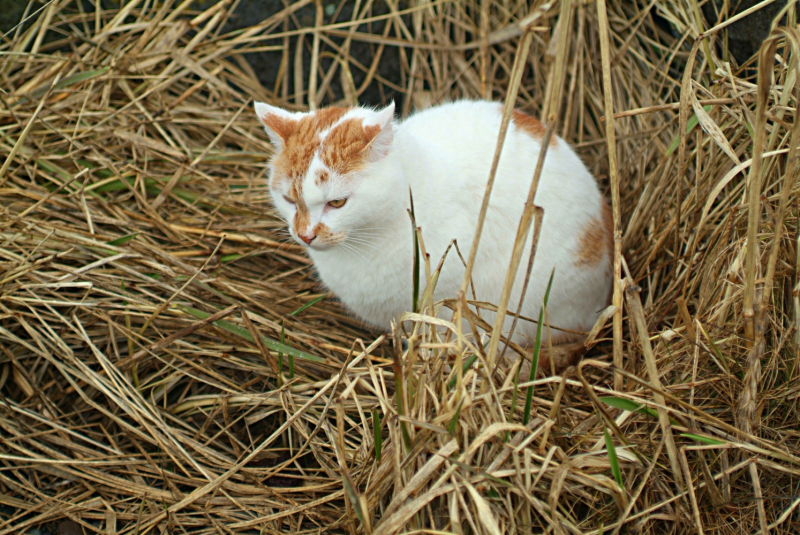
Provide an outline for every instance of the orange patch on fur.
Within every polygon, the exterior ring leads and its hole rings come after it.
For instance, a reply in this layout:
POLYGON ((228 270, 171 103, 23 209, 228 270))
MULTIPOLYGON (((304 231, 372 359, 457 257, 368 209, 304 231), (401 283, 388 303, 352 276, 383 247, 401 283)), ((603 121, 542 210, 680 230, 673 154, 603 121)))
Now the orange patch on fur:
POLYGON ((267 114, 261 118, 265 124, 281 138, 285 141, 292 133, 297 125, 297 121, 274 114, 267 114))
POLYGON ((304 202, 299 197, 298 199, 293 224, 295 231, 295 233, 299 235, 305 232, 310 223, 310 215, 304 202))
MULTIPOLYGON (((540 140, 543 138, 546 130, 545 126, 537 119, 520 110, 514 110, 512 113, 512 120, 516 126, 516 127, 525 132, 535 139, 540 140)), ((558 144, 557 136, 553 135, 551 137, 550 146, 554 147, 558 144)))
POLYGON ((349 108, 331 107, 317 110, 314 114, 308 115, 297 121, 282 119, 274 115, 268 115, 262 118, 267 125, 282 137, 285 146, 274 158, 273 163, 276 178, 288 177, 292 180, 296 180, 304 176, 314 156, 320 145, 319 134, 329 128, 348 112, 349 108))
POLYGON ((313 232, 316 236, 323 240, 327 239, 331 233, 329 227, 323 223, 317 223, 314 227, 313 232))
POLYGON ((538 371, 540 375, 547 377, 551 375, 552 371, 559 373, 565 370, 569 367, 577 365, 587 350, 582 341, 562 344, 557 345, 553 343, 552 352, 549 345, 543 344, 542 343, 538 366, 538 371))
POLYGON ((611 208, 607 202, 603 201, 602 206, 602 214, 603 224, 607 232, 606 245, 607 251, 610 258, 614 257, 615 242, 614 241, 614 217, 611 208))
POLYGON ((613 216, 607 203, 603 200, 600 217, 591 220, 584 228, 579 240, 576 265, 595 265, 607 257, 613 257, 614 242, 613 233, 613 216))
POLYGON ((345 121, 338 125, 326 136, 321 157, 322 161, 326 166, 340 174, 347 174, 360 168, 365 164, 368 148, 380 132, 380 126, 376 125, 363 127, 363 120, 354 118, 345 121))
POLYGON ((328 181, 330 177, 328 172, 327 171, 323 169, 318 172, 316 178, 316 185, 320 185, 328 181))
POLYGON ((329 245, 334 245, 342 242, 344 238, 343 232, 332 232, 328 226, 323 223, 317 223, 314 227, 313 232, 319 242, 329 245))

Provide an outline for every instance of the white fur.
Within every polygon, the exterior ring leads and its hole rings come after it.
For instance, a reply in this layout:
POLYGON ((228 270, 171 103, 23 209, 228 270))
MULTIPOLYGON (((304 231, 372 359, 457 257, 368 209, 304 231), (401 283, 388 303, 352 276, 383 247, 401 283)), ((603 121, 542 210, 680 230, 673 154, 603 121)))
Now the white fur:
MULTIPOLYGON (((343 119, 362 116, 365 123, 383 126, 365 170, 344 179, 334 176, 320 188, 313 179, 322 162, 316 156, 303 183, 303 196, 311 215, 311 227, 320 221, 344 238, 337 244, 314 243, 307 249, 323 283, 339 297, 349 310, 368 323, 388 331, 393 320, 412 307, 412 229, 408 214, 410 186, 413 193, 415 212, 433 268, 454 238, 465 258, 471 245, 502 118, 501 104, 481 101, 460 101, 424 110, 399 123, 390 121, 394 106, 377 112, 361 108, 349 112, 343 119), (326 206, 327 201, 347 197, 347 205, 335 211, 326 206)), ((587 332, 594 323, 600 310, 606 306, 611 286, 612 266, 608 256, 592 267, 577 265, 579 238, 586 225, 599 220, 603 201, 593 176, 565 141, 559 140, 548 152, 535 203, 544 208, 544 221, 532 276, 522 308, 522 316, 537 318, 552 268, 556 268, 549 304, 550 325, 587 332)), ((512 123, 506 137, 473 274, 477 299, 496 303, 500 297, 519 221, 540 149, 540 143, 512 123)), ((435 299, 454 297, 461 284, 465 266, 451 248, 436 286, 435 299)), ((275 176, 273 198, 282 218, 291 223, 295 207, 281 199, 288 189, 288 181, 275 176)), ((517 308, 532 237, 531 231, 509 305, 511 311, 517 308)), ((517 324, 515 341, 526 342, 535 338, 536 325, 522 320, 517 324)), ((493 313, 483 313, 483 317, 493 324, 493 313)), ((268 110, 256 104, 259 115, 268 110)))

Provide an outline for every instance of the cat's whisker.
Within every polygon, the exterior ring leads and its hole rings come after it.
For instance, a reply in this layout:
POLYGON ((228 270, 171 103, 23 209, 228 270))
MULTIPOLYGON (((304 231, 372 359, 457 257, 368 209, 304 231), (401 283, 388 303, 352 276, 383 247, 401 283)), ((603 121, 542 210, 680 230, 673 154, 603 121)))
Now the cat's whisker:
POLYGON ((349 230, 347 235, 368 236, 372 236, 379 237, 377 236, 382 236, 384 235, 379 232, 374 231, 358 230, 349 230))
POLYGON ((376 236, 358 235, 353 236, 353 235, 348 234, 348 239, 364 241, 370 243, 376 243, 381 241, 381 237, 376 236))
POLYGON ((355 258, 355 256, 352 251, 349 247, 345 246, 345 244, 340 244, 340 246, 342 249, 343 250, 352 257, 355 258))
POLYGON ((378 246, 383 242, 380 240, 371 240, 363 238, 355 237, 348 237, 348 242, 369 246, 367 247, 375 248, 379 250, 383 250, 378 246))
POLYGON ((363 261, 367 262, 368 260, 361 252, 360 250, 351 245, 344 243, 339 244, 344 247, 342 248, 354 257, 360 257, 363 261))
POLYGON ((287 245, 291 245, 295 243, 294 239, 291 235, 287 237, 280 240, 279 241, 280 246, 287 245))
POLYGON ((363 251, 359 249, 352 246, 350 246, 350 249, 356 253, 360 259, 364 261, 365 262, 369 262, 369 258, 365 255, 363 251))
POLYGON ((361 248, 360 247, 361 244, 354 242, 344 241, 346 242, 342 242, 342 245, 346 245, 350 248, 354 250, 356 250, 360 252, 363 252, 361 248))
POLYGON ((380 253, 382 251, 378 246, 373 243, 360 241, 354 239, 350 239, 349 242, 354 245, 365 246, 376 251, 380 253))
POLYGON ((384 237, 373 235, 357 235, 348 234, 348 239, 368 240, 373 243, 377 243, 382 241, 384 237))

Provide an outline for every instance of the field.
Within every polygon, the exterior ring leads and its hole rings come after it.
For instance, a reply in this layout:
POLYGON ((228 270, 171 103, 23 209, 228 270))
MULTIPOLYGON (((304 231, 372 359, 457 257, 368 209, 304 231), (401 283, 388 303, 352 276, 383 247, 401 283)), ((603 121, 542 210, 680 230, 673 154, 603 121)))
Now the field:
MULTIPOLYGON (((687 1, 359 0, 287 2, 257 26, 231 27, 234 2, 57 0, 29 5, 27 20, 0 41, 0 534, 438 534, 797 533, 800 529, 800 183, 798 179, 800 43, 793 2, 781 10, 767 0, 751 9, 777 12, 773 29, 753 58, 737 60, 727 46, 738 21, 729 3, 687 1), (502 295, 492 305, 457 297, 435 304, 425 290, 439 259, 426 265, 410 330, 376 333, 352 318, 321 288, 301 247, 292 242, 270 205, 264 170, 272 149, 251 108, 256 99, 300 110, 331 104, 384 103, 392 97, 401 115, 455 98, 491 98, 534 114, 577 149, 614 205, 617 282, 612 303, 590 335, 590 350, 580 365, 556 376, 528 377, 501 355, 517 351, 473 313, 478 305, 508 311, 502 295), (272 69, 266 78, 246 61, 247 54, 266 54, 272 69), (473 333, 440 332, 460 317, 469 319, 473 333)), ((509 269, 528 269, 530 251, 521 251, 509 269)), ((530 204, 522 234, 540 216, 530 204)), ((539 320, 544 347, 550 338, 546 317, 539 320)))

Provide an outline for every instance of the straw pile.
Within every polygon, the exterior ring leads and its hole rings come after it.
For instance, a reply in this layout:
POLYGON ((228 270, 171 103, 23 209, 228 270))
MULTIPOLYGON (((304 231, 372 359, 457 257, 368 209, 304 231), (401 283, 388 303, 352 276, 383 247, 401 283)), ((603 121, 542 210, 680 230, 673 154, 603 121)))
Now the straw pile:
POLYGON ((0 52, 0 534, 21 533, 456 533, 797 532, 800 470, 798 243, 797 94, 800 45, 792 13, 764 45, 762 56, 741 70, 724 48, 729 12, 693 2, 562 3, 418 1, 292 3, 257 26, 226 32, 232 4, 224 0, 198 12, 190 3, 131 0, 117 8, 84 10, 90 3, 54 0, 4 38, 0 52), (270 210, 263 173, 270 148, 251 111, 252 98, 294 107, 356 102, 366 90, 402 101, 402 112, 456 97, 506 99, 549 120, 584 156, 614 200, 620 234, 620 284, 590 353, 578 369, 530 382, 502 358, 497 370, 486 367, 487 348, 431 329, 431 315, 450 322, 452 309, 467 315, 465 303, 432 304, 422 297, 410 331, 384 335, 364 329, 317 286, 308 261, 270 210), (275 52, 276 85, 263 88, 242 54, 275 52), (385 50, 398 52, 399 68, 393 80, 378 74, 385 50))

